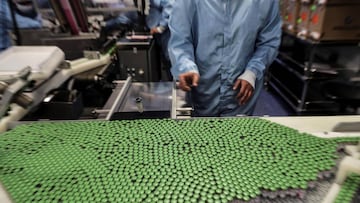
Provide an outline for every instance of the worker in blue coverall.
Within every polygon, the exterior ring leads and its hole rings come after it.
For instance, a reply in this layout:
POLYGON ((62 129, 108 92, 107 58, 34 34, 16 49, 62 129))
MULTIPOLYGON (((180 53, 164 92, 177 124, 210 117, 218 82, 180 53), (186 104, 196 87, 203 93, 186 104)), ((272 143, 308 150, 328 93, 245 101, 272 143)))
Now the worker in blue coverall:
POLYGON ((150 33, 154 36, 157 43, 160 47, 161 49, 162 57, 163 61, 171 63, 169 61, 168 47, 168 43, 170 36, 170 32, 168 28, 168 24, 173 5, 175 0, 150 0, 150 7, 149 14, 146 18, 146 22, 147 26, 150 30, 150 33))
MULTIPOLYGON (((138 17, 136 11, 129 11, 127 12, 121 13, 121 14, 114 18, 112 18, 106 21, 105 25, 105 29, 109 29, 109 30, 121 28, 123 26, 129 26, 135 22, 136 22, 138 17)), ((129 0, 120 0, 115 3, 112 3, 108 5, 107 6, 111 8, 121 8, 134 7, 134 2, 129 0)))
POLYGON ((194 116, 224 116, 251 115, 253 111, 263 85, 264 70, 275 60, 280 42, 281 30, 281 22, 279 12, 279 0, 179 0, 174 3, 169 25, 171 36, 169 43, 169 51, 172 64, 172 72, 174 77, 179 80, 179 88, 185 91, 189 91, 194 109, 194 116))
MULTIPOLYGON (((2 51, 11 46, 12 46, 12 42, 11 38, 9 34, 9 31, 13 29, 13 23, 12 19, 9 5, 7 0, 1 0, 0 3, 0 51, 2 51)), ((23 5, 15 3, 15 17, 17 24, 18 28, 38 28, 42 27, 42 24, 40 15, 36 13, 32 5, 23 5)))
MULTIPOLYGON (((170 36, 170 32, 168 28, 168 24, 170 16, 172 10, 172 6, 175 0, 150 0, 150 6, 149 13, 146 17, 146 25, 152 35, 153 35, 157 45, 161 48, 161 57, 164 68, 166 69, 165 72, 168 72, 168 78, 171 78, 170 68, 171 66, 168 51, 168 43, 170 36)), ((128 25, 132 23, 135 23, 138 17, 136 12, 128 12, 119 16, 106 22, 106 27, 112 27, 120 25, 128 25)), ((129 4, 125 6, 130 6, 129 4)))
MULTIPOLYGON (((168 56, 167 46, 170 34, 168 27, 168 23, 174 0, 150 0, 150 6, 149 13, 146 17, 146 25, 149 29, 151 34, 159 38, 158 42, 161 46, 164 51, 164 55, 169 61, 169 54, 168 56)), ((132 12, 127 12, 119 15, 115 18, 111 19, 106 22, 106 27, 110 28, 118 25, 127 24, 132 24, 136 22, 138 17, 136 12, 130 11, 132 12)), ((117 5, 118 8, 123 7, 123 8, 131 6, 134 6, 134 4, 125 3, 120 1, 117 5)))

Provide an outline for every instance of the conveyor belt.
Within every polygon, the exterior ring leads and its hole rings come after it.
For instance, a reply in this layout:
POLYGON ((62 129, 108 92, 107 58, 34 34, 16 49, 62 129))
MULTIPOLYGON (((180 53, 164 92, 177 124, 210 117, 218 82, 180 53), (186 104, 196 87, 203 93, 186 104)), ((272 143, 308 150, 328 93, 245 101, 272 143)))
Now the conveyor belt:
MULTIPOLYGON (((303 191, 312 192, 312 184, 319 180, 319 176, 330 176, 329 171, 333 170, 337 159, 336 151, 339 142, 357 142, 360 138, 323 139, 265 120, 253 118, 208 119, 180 120, 139 120, 37 123, 28 125, 22 125, 0 136, 0 180, 15 202, 39 201, 60 202, 168 202, 172 201, 183 202, 236 202, 250 201, 255 202, 261 200, 273 202, 275 197, 280 202, 297 200, 304 203, 303 191)), ((321 190, 320 186, 316 185, 317 189, 321 190)))

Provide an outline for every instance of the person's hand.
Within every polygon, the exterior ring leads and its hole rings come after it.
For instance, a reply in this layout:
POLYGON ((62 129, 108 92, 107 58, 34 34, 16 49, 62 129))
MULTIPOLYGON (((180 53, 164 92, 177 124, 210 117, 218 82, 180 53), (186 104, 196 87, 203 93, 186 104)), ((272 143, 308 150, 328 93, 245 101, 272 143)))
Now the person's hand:
POLYGON ((157 34, 161 34, 165 31, 165 27, 161 26, 156 26, 158 27, 154 27, 150 29, 150 34, 153 35, 157 34))
POLYGON ((179 88, 185 91, 190 91, 191 89, 191 87, 195 87, 199 84, 198 83, 200 76, 198 73, 192 72, 188 72, 179 75, 179 88))
POLYGON ((160 34, 161 33, 159 29, 157 27, 153 27, 152 29, 151 27, 150 34, 152 35, 156 34, 160 34))
POLYGON ((233 90, 237 90, 240 89, 236 97, 237 100, 240 105, 246 104, 252 96, 254 90, 252 86, 248 81, 241 79, 237 79, 233 87, 233 90))

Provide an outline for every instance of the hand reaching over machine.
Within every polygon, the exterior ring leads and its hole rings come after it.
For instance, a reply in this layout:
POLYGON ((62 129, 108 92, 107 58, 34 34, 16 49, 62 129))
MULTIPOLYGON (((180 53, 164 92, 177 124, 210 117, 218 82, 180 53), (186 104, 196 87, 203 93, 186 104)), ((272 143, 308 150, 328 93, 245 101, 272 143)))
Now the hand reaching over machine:
POLYGON ((179 88, 185 91, 190 91, 192 87, 197 87, 199 79, 200 79, 200 75, 198 73, 194 72, 188 72, 179 75, 179 88))
POLYGON ((151 28, 150 33, 152 35, 156 34, 160 34, 164 32, 165 28, 161 26, 159 26, 151 28))
POLYGON ((237 79, 233 87, 233 90, 238 90, 236 97, 237 100, 240 105, 246 104, 252 96, 253 94, 254 89, 251 84, 247 81, 243 79, 237 79))

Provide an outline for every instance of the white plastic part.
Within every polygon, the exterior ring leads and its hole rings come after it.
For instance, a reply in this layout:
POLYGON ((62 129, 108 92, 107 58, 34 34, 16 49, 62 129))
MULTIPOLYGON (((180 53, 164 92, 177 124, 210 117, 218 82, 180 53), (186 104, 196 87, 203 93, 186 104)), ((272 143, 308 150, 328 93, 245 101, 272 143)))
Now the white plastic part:
POLYGON ((287 26, 288 31, 289 30, 290 31, 294 31, 294 25, 290 24, 287 26))
POLYGON ((331 187, 326 196, 322 202, 323 203, 333 203, 337 197, 338 193, 340 192, 341 186, 335 183, 331 185, 331 187))
POLYGON ((10 80, 17 75, 19 71, 28 66, 31 68, 31 75, 29 76, 29 80, 39 80, 47 79, 64 60, 65 56, 63 52, 58 47, 54 46, 13 46, 4 51, 0 55, 0 80, 10 80))
POLYGON ((11 104, 11 109, 8 113, 9 115, 0 119, 0 135, 1 137, 1 133, 6 131, 7 129, 8 131, 8 126, 10 122, 19 120, 28 113, 28 110, 23 108, 20 106, 16 104, 11 104))
POLYGON ((345 147, 345 152, 356 159, 360 159, 360 152, 358 148, 358 146, 355 146, 349 145, 345 147))
POLYGON ((326 196, 322 202, 323 203, 333 203, 336 199, 340 190, 341 190, 341 186, 344 182, 345 181, 347 176, 353 173, 358 174, 360 175, 360 160, 353 157, 347 156, 340 163, 338 172, 336 176, 335 183, 332 184, 332 186, 326 196))
POLYGON ((326 4, 327 2, 327 0, 318 0, 318 4, 321 5, 322 4, 326 4))
POLYGON ((318 32, 311 32, 310 35, 310 37, 316 40, 319 40, 321 36, 322 35, 318 32))
POLYGON ((0 202, 3 203, 10 203, 12 202, 9 195, 5 190, 3 186, 2 186, 0 182, 0 202))
POLYGON ((336 176, 335 182, 338 184, 342 184, 345 180, 348 175, 352 173, 359 174, 360 176, 360 160, 353 157, 347 156, 341 161, 341 162, 339 166, 339 170, 336 176))
POLYGON ((302 39, 306 39, 307 35, 308 35, 308 31, 304 29, 300 31, 299 31, 297 35, 298 37, 302 39))

